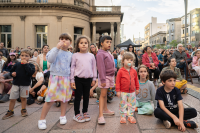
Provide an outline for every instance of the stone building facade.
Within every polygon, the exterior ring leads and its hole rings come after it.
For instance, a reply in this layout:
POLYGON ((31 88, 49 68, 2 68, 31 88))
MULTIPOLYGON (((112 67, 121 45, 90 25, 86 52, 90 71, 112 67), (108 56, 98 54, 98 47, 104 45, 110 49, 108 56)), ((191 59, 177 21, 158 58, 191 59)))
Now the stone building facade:
POLYGON ((36 49, 40 49, 44 44, 49 44, 50 48, 55 47, 58 42, 58 38, 61 33, 69 33, 72 37, 72 44, 74 47, 76 38, 81 35, 85 35, 91 38, 92 43, 97 43, 100 35, 107 33, 113 38, 112 45, 111 49, 113 50, 115 45, 120 44, 120 26, 123 18, 123 14, 120 6, 95 6, 95 0, 0 0, 0 41, 4 42, 6 48, 14 48, 18 46, 22 48, 29 46, 36 49))

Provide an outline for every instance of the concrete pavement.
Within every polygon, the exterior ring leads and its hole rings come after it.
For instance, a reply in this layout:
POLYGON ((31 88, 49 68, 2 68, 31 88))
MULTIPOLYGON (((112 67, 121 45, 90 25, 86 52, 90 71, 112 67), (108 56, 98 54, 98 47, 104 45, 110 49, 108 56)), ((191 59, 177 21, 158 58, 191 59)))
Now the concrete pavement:
MULTIPOLYGON (((17 102, 14 110, 15 116, 9 119, 5 120, 0 120, 0 132, 7 133, 31 133, 42 132, 47 133, 45 132, 52 133, 173 133, 177 133, 179 132, 175 126, 170 129, 165 129, 165 128, 161 121, 157 119, 153 116, 139 115, 135 111, 135 117, 137 121, 137 124, 130 124, 127 120, 127 124, 120 124, 119 104, 119 100, 116 96, 112 102, 112 103, 108 104, 108 108, 115 111, 117 113, 113 116, 105 116, 106 121, 105 125, 97 125, 98 113, 98 104, 95 103, 96 99, 91 97, 89 107, 89 111, 88 111, 91 116, 91 122, 79 123, 75 122, 72 118, 74 113, 73 105, 68 105, 66 115, 68 121, 66 125, 59 125, 60 108, 56 107, 55 104, 51 107, 50 111, 47 116, 46 120, 47 120, 47 130, 39 130, 37 127, 37 122, 39 118, 41 113, 42 105, 32 104, 34 105, 27 106, 27 108, 29 115, 28 117, 21 117, 20 109, 21 109, 20 103, 17 102)), ((197 109, 198 113, 198 117, 194 119, 200 126, 200 114, 199 116, 200 108, 200 101, 192 96, 184 93, 183 97, 184 107, 193 107, 197 109)), ((0 117, 2 117, 6 112, 9 106, 9 102, 0 104, 0 117)), ((186 133, 195 133, 200 132, 200 128, 196 129, 187 129, 186 133)), ((82 109, 82 102, 81 107, 82 109)))

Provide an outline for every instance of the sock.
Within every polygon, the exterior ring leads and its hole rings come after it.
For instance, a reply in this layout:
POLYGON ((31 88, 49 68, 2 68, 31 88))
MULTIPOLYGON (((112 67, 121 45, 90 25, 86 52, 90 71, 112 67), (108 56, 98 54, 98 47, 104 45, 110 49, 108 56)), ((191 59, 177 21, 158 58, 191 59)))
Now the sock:
POLYGON ((21 110, 26 110, 26 108, 24 109, 22 108, 21 110))

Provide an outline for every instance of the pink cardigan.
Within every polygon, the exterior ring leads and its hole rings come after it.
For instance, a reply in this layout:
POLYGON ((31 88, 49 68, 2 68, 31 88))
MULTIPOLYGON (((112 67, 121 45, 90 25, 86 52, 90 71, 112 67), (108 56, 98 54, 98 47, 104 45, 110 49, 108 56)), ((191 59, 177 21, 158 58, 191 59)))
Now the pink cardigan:
MULTIPOLYGON (((145 53, 144 55, 143 53, 142 60, 142 64, 143 64, 148 67, 152 66, 150 65, 150 61, 147 53, 145 53)), ((158 67, 159 62, 157 57, 155 53, 151 53, 151 55, 152 59, 154 64, 155 62, 155 66, 158 67)))
POLYGON ((192 67, 198 66, 198 61, 197 58, 198 60, 197 56, 194 56, 192 62, 192 67))

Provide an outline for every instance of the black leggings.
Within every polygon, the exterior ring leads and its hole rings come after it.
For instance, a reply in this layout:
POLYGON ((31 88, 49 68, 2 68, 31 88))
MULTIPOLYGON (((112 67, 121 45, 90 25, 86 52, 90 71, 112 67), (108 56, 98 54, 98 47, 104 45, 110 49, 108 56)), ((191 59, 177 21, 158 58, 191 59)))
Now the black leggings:
MULTIPOLYGON (((160 108, 156 108, 154 112, 155 117, 162 120, 167 120, 173 124, 174 124, 174 122, 172 118, 160 108)), ((184 111, 184 115, 183 119, 186 120, 193 118, 197 116, 197 111, 193 108, 185 108, 184 111)), ((172 109, 174 110, 169 110, 169 111, 179 118, 179 110, 177 109, 172 109)))
POLYGON ((88 79, 75 77, 75 83, 76 87, 75 92, 75 96, 74 107, 75 115, 80 114, 80 103, 82 95, 83 95, 83 106, 82 113, 84 113, 88 111, 89 97, 90 90, 91 86, 92 78, 86 78, 88 79))
POLYGON ((149 69, 149 79, 152 80, 152 73, 154 73, 154 79, 159 79, 160 72, 159 69, 149 69))

